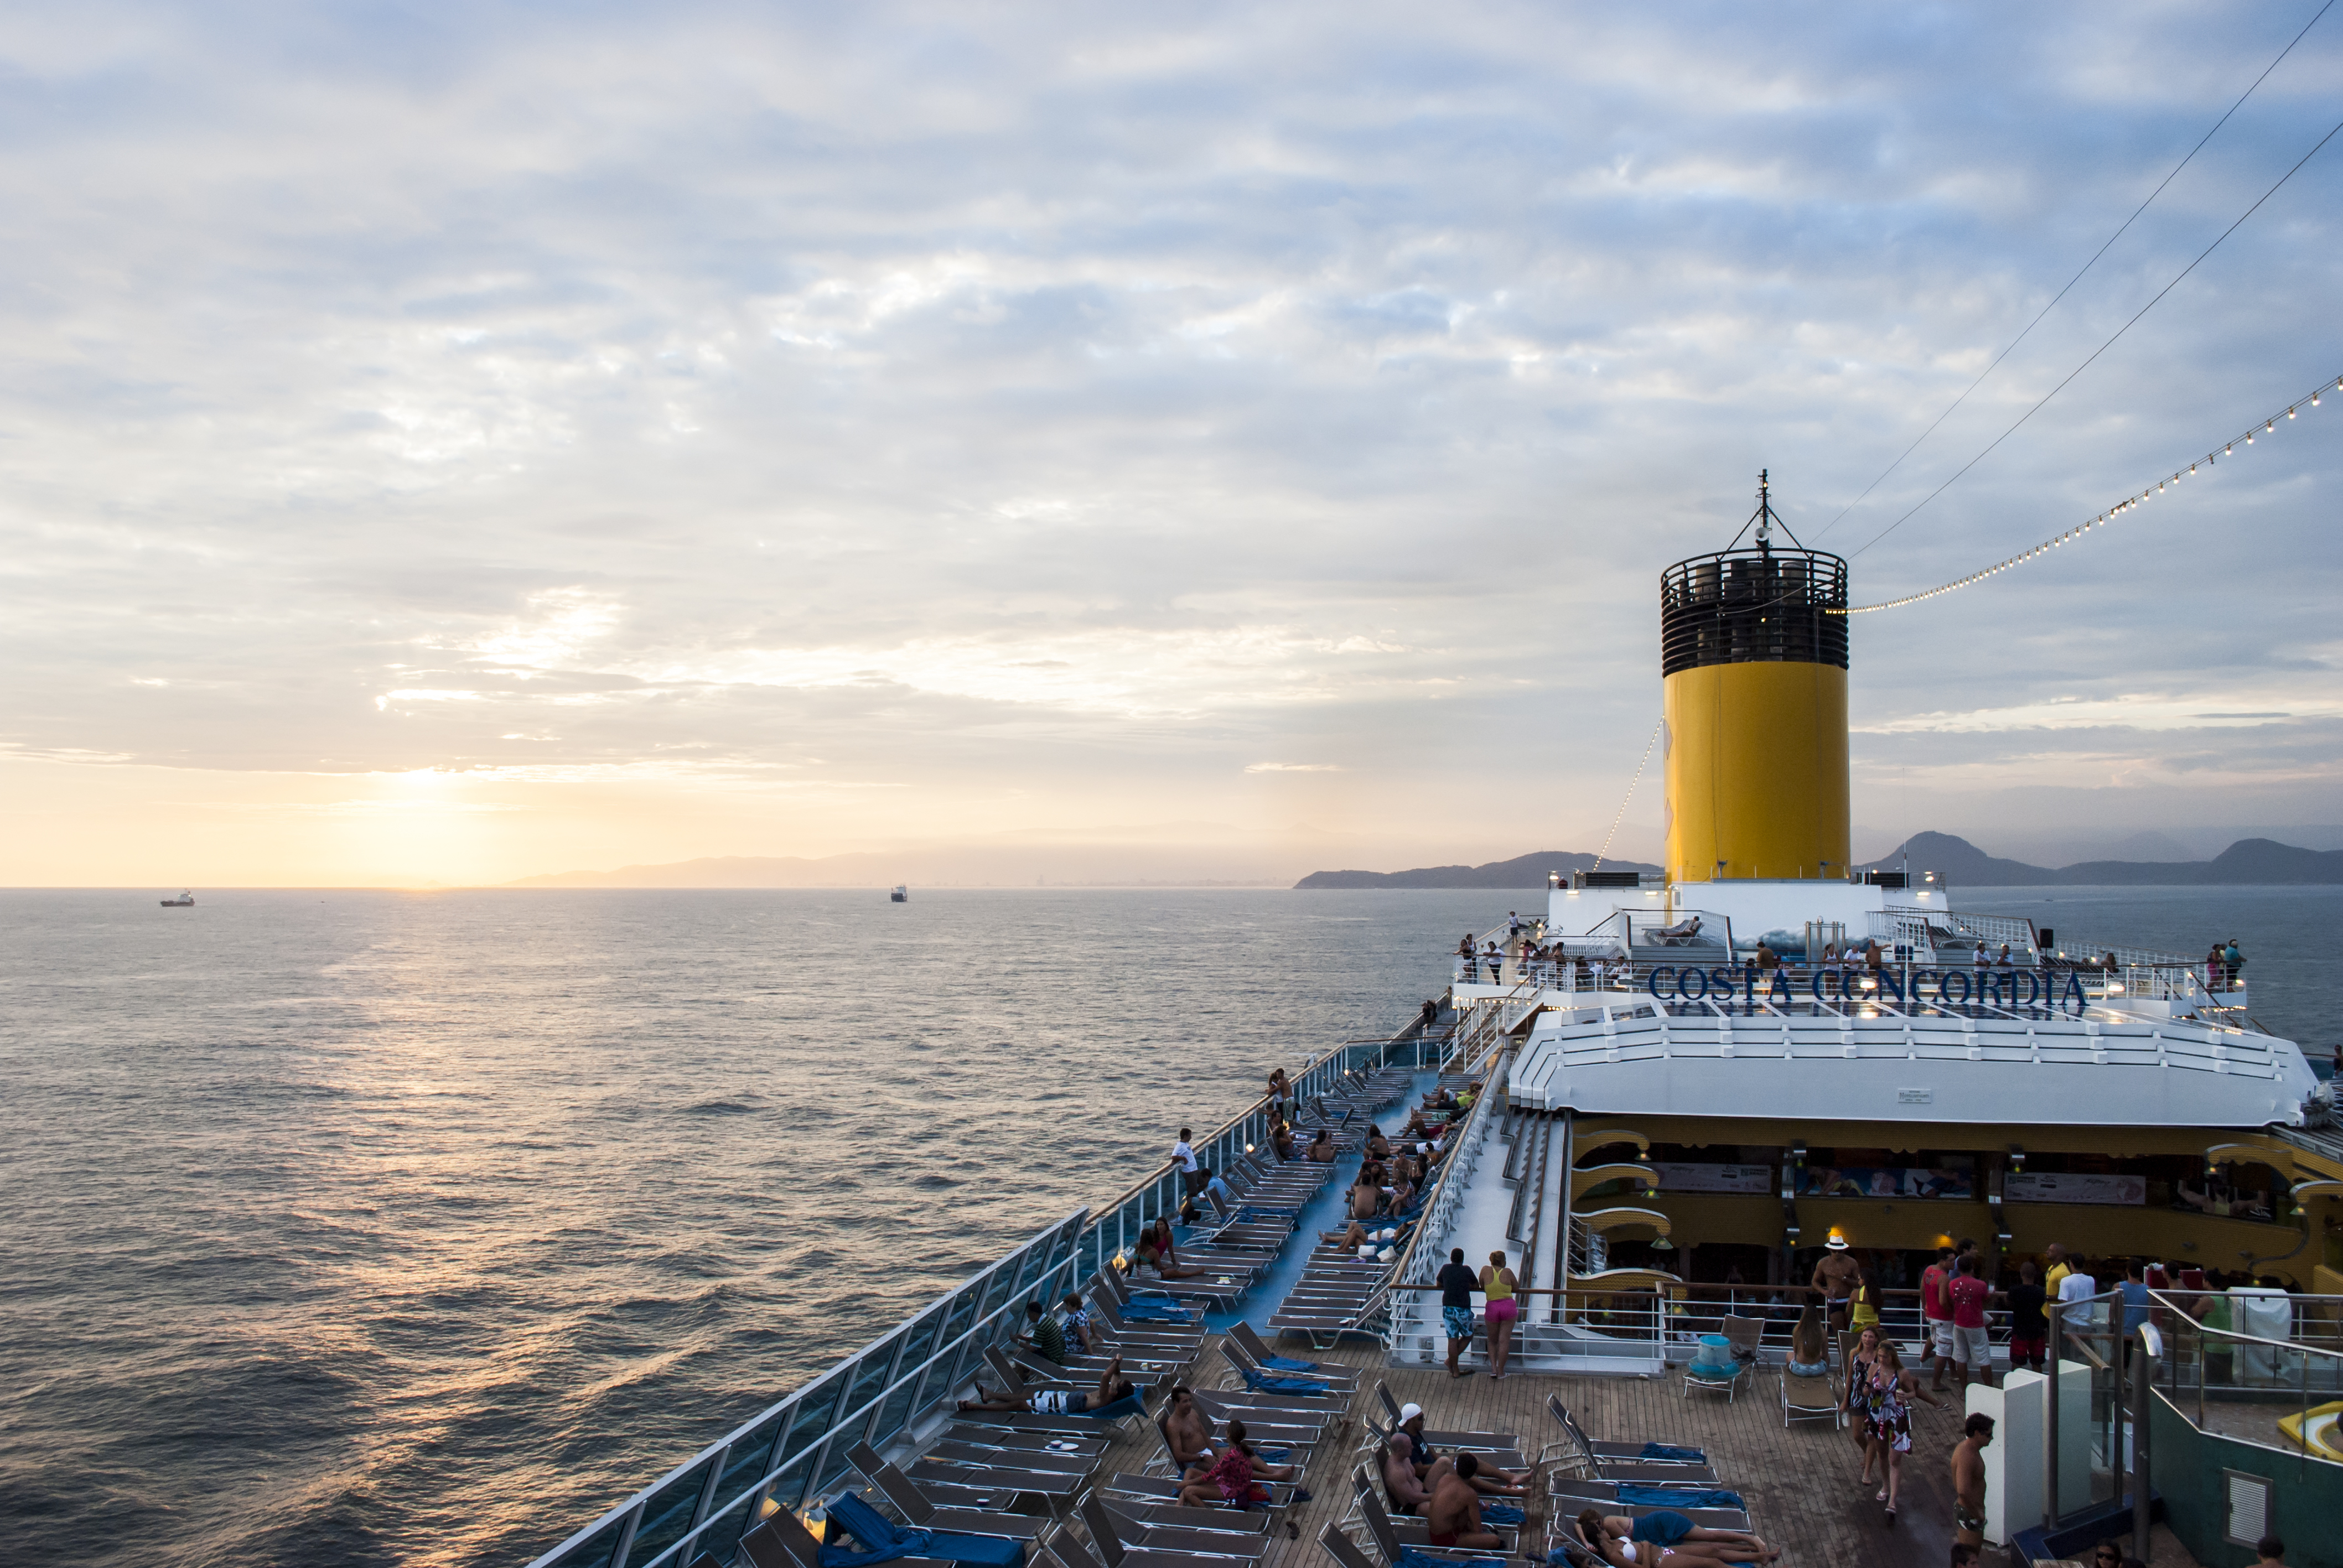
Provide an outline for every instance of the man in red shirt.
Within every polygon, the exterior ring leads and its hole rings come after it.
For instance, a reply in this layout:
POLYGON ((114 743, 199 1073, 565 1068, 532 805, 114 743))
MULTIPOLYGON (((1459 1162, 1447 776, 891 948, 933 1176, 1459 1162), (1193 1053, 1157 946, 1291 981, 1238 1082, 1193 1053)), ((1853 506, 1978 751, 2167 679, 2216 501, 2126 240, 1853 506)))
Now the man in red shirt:
POLYGON ((1922 1271, 1920 1282, 1921 1302, 1930 1355, 1933 1360, 1933 1392, 1946 1391, 1946 1375, 1952 1364, 1954 1339, 1950 1307, 1944 1292, 1951 1271, 1950 1261, 1956 1255, 1954 1247, 1940 1246, 1936 1261, 1922 1271))
POLYGON ((1979 1276, 1977 1257, 1974 1253, 1959 1256, 1956 1271, 1945 1288, 1950 1309, 1956 1359, 1961 1368, 1964 1387, 1972 1371, 1988 1387, 1993 1385, 1991 1356, 1985 1310, 1992 1288, 1979 1276))

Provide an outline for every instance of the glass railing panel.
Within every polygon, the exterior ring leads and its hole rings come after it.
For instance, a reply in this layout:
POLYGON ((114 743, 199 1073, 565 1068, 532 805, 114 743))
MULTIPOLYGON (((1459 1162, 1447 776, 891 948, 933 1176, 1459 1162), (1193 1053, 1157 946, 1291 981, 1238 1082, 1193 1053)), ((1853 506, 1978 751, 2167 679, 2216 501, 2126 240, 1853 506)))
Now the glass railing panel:
POLYGON ((644 1503, 642 1522, 627 1556, 631 1563, 646 1563, 680 1539, 692 1526, 713 1459, 693 1466, 654 1492, 644 1503))
POLYGON ((761 1480, 772 1466, 777 1450, 777 1441, 791 1411, 778 1412, 733 1441, 724 1457, 724 1469, 715 1493, 715 1505, 719 1508, 761 1480))
POLYGON ((618 1517, 586 1539, 548 1562, 544 1568, 607 1568, 624 1532, 626 1514, 620 1513, 618 1517))
POLYGON ((791 1422, 782 1452, 784 1459, 794 1458, 814 1444, 827 1432, 844 1380, 840 1379, 822 1385, 800 1403, 791 1422))
POLYGON ((805 1502, 812 1466, 811 1453, 801 1453, 783 1466, 769 1490, 769 1496, 777 1507, 792 1511, 799 1510, 805 1502))
POLYGON ((938 1326, 943 1320, 943 1313, 931 1311, 911 1326, 899 1362, 894 1388, 886 1397, 867 1434, 867 1440, 880 1447, 907 1423, 914 1409, 921 1380, 918 1372, 936 1341, 938 1326))
POLYGON ((739 1538, 752 1526, 751 1498, 743 1496, 712 1518, 673 1560, 678 1563, 696 1559, 703 1553, 712 1555, 720 1563, 729 1563, 734 1560, 739 1538))

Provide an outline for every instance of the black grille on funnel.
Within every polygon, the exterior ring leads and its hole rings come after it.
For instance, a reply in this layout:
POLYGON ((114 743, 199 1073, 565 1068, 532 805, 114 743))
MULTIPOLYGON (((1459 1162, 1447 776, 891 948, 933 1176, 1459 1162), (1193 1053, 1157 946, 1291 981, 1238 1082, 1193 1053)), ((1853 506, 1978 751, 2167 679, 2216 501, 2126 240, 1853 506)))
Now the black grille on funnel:
POLYGON ((1844 558, 1821 551, 1757 548, 1692 558, 1667 568, 1662 577, 1663 675, 1725 663, 1768 661, 1807 662, 1847 668, 1847 568, 1844 558))

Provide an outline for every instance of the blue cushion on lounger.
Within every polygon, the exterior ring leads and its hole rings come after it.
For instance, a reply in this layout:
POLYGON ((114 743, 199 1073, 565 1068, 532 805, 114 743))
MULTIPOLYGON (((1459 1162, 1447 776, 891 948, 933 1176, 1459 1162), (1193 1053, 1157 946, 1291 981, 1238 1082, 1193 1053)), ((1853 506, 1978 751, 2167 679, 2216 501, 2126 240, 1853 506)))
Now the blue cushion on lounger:
POLYGON ((1499 1557, 1461 1559, 1435 1557, 1403 1545, 1391 1568, 1506 1568, 1506 1559, 1499 1557))
POLYGON ((1617 1501, 1634 1506, 1685 1509, 1723 1509, 1745 1510, 1745 1504, 1741 1495, 1734 1491, 1720 1488, 1704 1489, 1672 1487, 1622 1483, 1617 1485, 1617 1501))
POLYGON ((1523 1507, 1509 1503, 1491 1502, 1484 1502, 1480 1504, 1480 1515, 1483 1523, 1491 1525, 1513 1526, 1523 1523, 1526 1516, 1523 1507))
POLYGON ((1649 1461, 1683 1462, 1699 1463, 1705 1463, 1705 1452, 1697 1448, 1672 1445, 1648 1441, 1640 1451, 1640 1458, 1649 1461))
POLYGON ((1264 1370, 1273 1371, 1310 1372, 1319 1370, 1321 1363, 1311 1361, 1272 1355, 1260 1358, 1260 1363, 1264 1370))
POLYGON ((1099 1419, 1117 1419, 1122 1416, 1141 1413, 1144 1407, 1140 1397, 1136 1392, 1106 1406, 1075 1412, 1088 1417, 1099 1419))

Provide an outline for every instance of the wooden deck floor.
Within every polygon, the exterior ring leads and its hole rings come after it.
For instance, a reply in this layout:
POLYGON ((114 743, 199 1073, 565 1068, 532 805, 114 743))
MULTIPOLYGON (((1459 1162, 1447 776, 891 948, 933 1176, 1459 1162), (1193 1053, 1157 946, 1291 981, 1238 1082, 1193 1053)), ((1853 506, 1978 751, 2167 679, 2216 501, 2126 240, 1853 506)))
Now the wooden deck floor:
MULTIPOLYGON (((1324 1524, 1341 1520, 1350 1505, 1347 1476, 1378 1374, 1387 1381, 1396 1400, 1422 1403, 1433 1427, 1514 1432, 1530 1455, 1559 1435, 1545 1408, 1548 1393, 1557 1393, 1596 1441, 1674 1440, 1707 1451, 1723 1483, 1745 1494, 1757 1532, 1785 1553, 1784 1563, 1944 1568, 1953 1535, 1948 1458, 1960 1435, 1958 1402, 1916 1412, 1913 1452, 1906 1458, 1898 1521, 1890 1527, 1870 1488, 1855 1485, 1862 1460, 1847 1432, 1815 1420, 1784 1430, 1774 1377, 1761 1370, 1732 1403, 1704 1392, 1682 1401, 1675 1379, 1585 1378, 1516 1372, 1500 1382, 1482 1372, 1453 1381, 1444 1371, 1385 1368, 1380 1348, 1363 1344, 1322 1352, 1282 1345, 1283 1352, 1359 1366, 1371 1373, 1337 1435, 1320 1446, 1306 1480, 1314 1500, 1294 1513, 1300 1541, 1280 1533, 1264 1568, 1327 1568, 1329 1560, 1316 1540, 1324 1524)), ((1160 1446, 1151 1435, 1121 1437, 1103 1470, 1138 1470, 1160 1446)), ((1523 1548, 1542 1554, 1545 1519, 1543 1495, 1531 1498, 1523 1548)), ((1217 1386, 1218 1352, 1208 1344, 1199 1376, 1207 1386, 1217 1386)), ((2167 1537, 2157 1568, 2190 1563, 2167 1537)), ((2006 1555, 1989 1547, 1983 1557, 1987 1568, 2002 1568, 2006 1555)))

